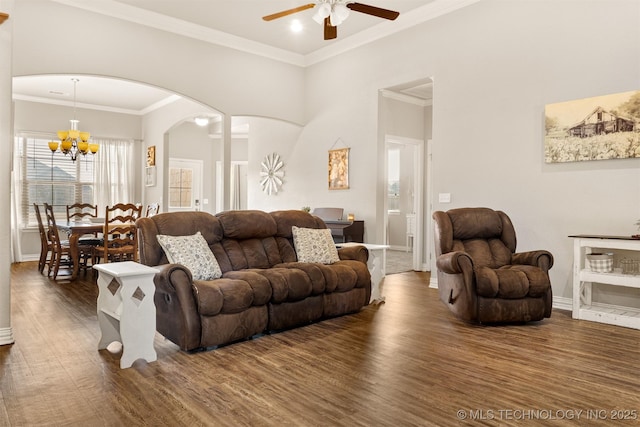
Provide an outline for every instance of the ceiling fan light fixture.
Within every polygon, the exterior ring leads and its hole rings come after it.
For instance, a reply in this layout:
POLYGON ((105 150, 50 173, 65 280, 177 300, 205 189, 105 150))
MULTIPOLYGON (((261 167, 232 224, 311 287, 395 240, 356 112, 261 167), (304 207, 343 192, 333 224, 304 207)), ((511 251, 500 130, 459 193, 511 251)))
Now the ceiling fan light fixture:
POLYGON ((321 2, 323 3, 319 3, 315 6, 316 12, 312 18, 316 22, 319 24, 323 24, 325 18, 329 17, 331 13, 332 9, 331 4, 326 2, 321 2))
POLYGON ((330 20, 332 26, 338 26, 348 18, 349 14, 349 10, 345 4, 340 3, 336 3, 331 7, 330 20))

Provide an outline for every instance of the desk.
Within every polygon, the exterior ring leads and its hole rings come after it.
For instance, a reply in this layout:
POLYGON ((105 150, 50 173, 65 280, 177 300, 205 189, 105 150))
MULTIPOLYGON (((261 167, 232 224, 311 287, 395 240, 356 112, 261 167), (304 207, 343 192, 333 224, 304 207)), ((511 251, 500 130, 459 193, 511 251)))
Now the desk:
POLYGON ((332 235, 337 243, 357 242, 362 243, 364 234, 364 220, 348 221, 332 221, 328 220, 324 222, 331 231, 332 235))
POLYGON ((80 221, 76 222, 72 221, 63 221, 59 222, 56 222, 58 229, 68 235, 69 244, 73 263, 73 269, 71 279, 72 281, 76 279, 79 271, 80 261, 78 242, 80 237, 87 234, 101 233, 103 232, 104 222, 84 222, 80 221))
POLYGON ((336 247, 363 246, 367 248, 369 252, 369 256, 367 265, 371 275, 372 286, 370 304, 375 301, 384 302, 385 297, 381 295, 380 287, 380 283, 385 276, 386 272, 386 251, 389 247, 389 245, 374 244, 356 243, 351 242, 349 243, 340 243, 336 245, 336 247))

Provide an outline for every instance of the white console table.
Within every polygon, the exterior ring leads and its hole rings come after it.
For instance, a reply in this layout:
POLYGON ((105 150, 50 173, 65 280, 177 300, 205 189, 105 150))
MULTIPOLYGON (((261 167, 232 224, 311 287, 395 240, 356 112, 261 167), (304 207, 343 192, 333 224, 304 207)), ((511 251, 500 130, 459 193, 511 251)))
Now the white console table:
POLYGON ((572 318, 581 319, 640 329, 640 309, 599 303, 592 300, 592 283, 599 283, 632 288, 640 288, 640 275, 623 274, 619 272, 606 273, 594 272, 587 268, 586 255, 591 253, 593 249, 611 249, 640 251, 640 240, 622 236, 574 235, 569 237, 574 238, 573 296, 572 318))
POLYGON ((131 367, 134 361, 141 358, 149 362, 157 360, 157 355, 153 345, 156 327, 156 317, 154 300, 155 286, 153 282, 153 276, 160 270, 131 261, 100 264, 93 266, 99 273, 98 281, 99 293, 97 301, 97 314, 101 332, 101 338, 98 345, 98 349, 105 349, 111 343, 116 341, 122 343, 122 355, 120 363, 121 368, 131 367))
POLYGON ((380 287, 380 283, 386 274, 386 251, 389 247, 389 245, 358 243, 349 242, 336 245, 339 247, 358 246, 363 246, 367 248, 369 252, 369 256, 367 265, 371 275, 372 286, 370 304, 375 301, 384 302, 385 297, 381 295, 380 287))

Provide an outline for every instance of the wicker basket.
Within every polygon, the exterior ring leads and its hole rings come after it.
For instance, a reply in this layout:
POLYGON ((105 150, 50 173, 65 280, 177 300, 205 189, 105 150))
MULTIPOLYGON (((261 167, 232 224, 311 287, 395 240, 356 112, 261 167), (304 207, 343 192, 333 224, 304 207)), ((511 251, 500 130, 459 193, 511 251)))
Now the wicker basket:
POLYGON ((586 257, 589 263, 589 267, 591 271, 595 272, 604 273, 609 273, 613 271, 613 253, 593 253, 591 254, 587 254, 586 257))

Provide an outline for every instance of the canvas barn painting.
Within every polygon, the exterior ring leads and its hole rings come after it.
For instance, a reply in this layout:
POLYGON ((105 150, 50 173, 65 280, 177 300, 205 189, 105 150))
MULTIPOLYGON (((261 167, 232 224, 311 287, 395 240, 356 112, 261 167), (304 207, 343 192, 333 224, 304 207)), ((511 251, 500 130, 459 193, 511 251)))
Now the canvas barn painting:
POLYGON ((640 158, 640 90, 545 105, 545 135, 544 146, 546 163, 554 163, 633 158, 640 158))

